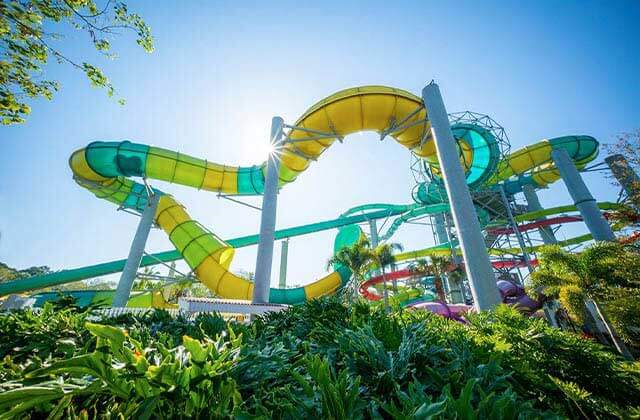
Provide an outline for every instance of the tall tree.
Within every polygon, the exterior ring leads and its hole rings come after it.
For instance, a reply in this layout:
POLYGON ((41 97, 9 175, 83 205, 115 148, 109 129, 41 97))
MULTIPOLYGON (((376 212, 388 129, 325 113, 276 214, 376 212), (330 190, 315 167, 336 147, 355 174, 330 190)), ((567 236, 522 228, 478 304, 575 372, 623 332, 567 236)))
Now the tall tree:
POLYGON ((397 243, 382 243, 372 250, 370 257, 380 269, 382 273, 383 283, 383 293, 385 309, 389 310, 388 292, 386 278, 386 268, 394 264, 396 260, 395 255, 396 251, 402 251, 403 247, 397 243))
POLYGON ((331 257, 327 263, 327 270, 333 269, 336 264, 342 265, 349 269, 352 273, 353 300, 358 297, 358 288, 370 266, 372 261, 372 256, 369 241, 365 238, 361 238, 358 242, 351 246, 342 248, 331 257))
MULTIPOLYGON (((633 170, 636 174, 640 172, 640 129, 631 132, 618 134, 612 144, 605 144, 606 151, 611 154, 620 154, 625 158, 627 167, 623 169, 633 170)), ((632 182, 634 191, 630 195, 626 197, 626 204, 637 207, 640 202, 640 186, 637 181, 632 182)), ((636 216, 634 219, 637 223, 637 213, 630 209, 632 214, 636 216)), ((626 216, 624 212, 617 217, 626 216)), ((613 183, 617 185, 618 183, 614 178, 613 183)))
POLYGON ((446 302, 446 296, 443 285, 443 276, 452 268, 452 264, 450 258, 439 256, 432 256, 427 259, 418 259, 414 265, 415 270, 423 274, 434 276, 434 286, 438 297, 442 302, 446 302))
POLYGON ((442 302, 446 302, 446 297, 443 284, 443 277, 453 268, 452 266, 451 259, 447 257, 434 255, 430 257, 432 264, 434 268, 434 283, 435 283, 438 295, 442 302))
MULTIPOLYGON (((30 99, 40 98, 51 99, 60 86, 59 82, 45 77, 45 66, 51 57, 60 64, 67 64, 85 74, 92 86, 106 89, 107 95, 111 98, 115 92, 114 87, 107 77, 99 67, 77 58, 62 50, 60 44, 64 37, 61 33, 76 30, 84 32, 97 51, 110 59, 115 59, 116 55, 111 50, 110 38, 118 34, 128 32, 135 34, 137 44, 147 52, 153 52, 153 40, 150 29, 139 15, 129 12, 126 4, 120 1, 105 0, 101 5, 92 0, 0 0, 0 122, 5 125, 23 123, 32 109, 26 102, 30 99)), ((124 99, 119 99, 119 104, 124 104, 124 99)))

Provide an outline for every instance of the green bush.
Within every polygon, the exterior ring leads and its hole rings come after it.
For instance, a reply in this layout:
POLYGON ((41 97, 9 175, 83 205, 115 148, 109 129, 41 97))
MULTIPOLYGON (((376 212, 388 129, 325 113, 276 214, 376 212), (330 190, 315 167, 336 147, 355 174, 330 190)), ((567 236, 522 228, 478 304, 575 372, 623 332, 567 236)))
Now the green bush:
POLYGON ((216 315, 202 315, 192 321, 161 312, 99 320, 89 311, 46 308, 39 315, 26 311, 0 316, 0 333, 7 338, 0 346, 2 361, 0 368, 0 418, 62 418, 390 418, 475 418, 508 419, 547 418, 627 418, 637 416, 640 405, 640 372, 637 365, 625 362, 602 346, 546 326, 542 321, 525 318, 507 307, 470 317, 468 326, 424 312, 396 310, 390 314, 360 302, 348 308, 334 299, 322 299, 264 316, 248 326, 226 322, 216 315))

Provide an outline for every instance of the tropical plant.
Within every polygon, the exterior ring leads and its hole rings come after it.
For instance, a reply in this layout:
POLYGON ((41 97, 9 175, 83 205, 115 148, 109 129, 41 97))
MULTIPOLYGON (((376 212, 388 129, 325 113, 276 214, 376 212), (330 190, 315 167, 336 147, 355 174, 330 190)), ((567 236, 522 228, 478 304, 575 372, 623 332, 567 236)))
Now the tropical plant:
POLYGON ((20 270, 11 267, 4 263, 0 262, 0 282, 5 282, 39 275, 48 274, 52 272, 48 266, 35 266, 20 270))
MULTIPOLYGON (((153 41, 150 30, 140 16, 129 11, 126 5, 120 1, 105 1, 100 4, 92 0, 22 0, 20 1, 0 1, 0 122, 5 125, 23 123, 31 108, 25 101, 29 98, 40 98, 51 99, 55 91, 59 90, 59 82, 42 78, 43 69, 51 57, 60 63, 69 65, 85 74, 92 86, 104 88, 109 96, 114 96, 114 87, 104 73, 96 66, 87 62, 78 62, 70 55, 63 53, 59 47, 60 40, 64 38, 60 32, 71 30, 78 30, 86 33, 97 51, 112 60, 117 56, 111 52, 110 38, 121 32, 130 31, 136 35, 136 42, 147 52, 153 52, 153 41)), ((118 101, 123 104, 124 99, 118 101)))
POLYGON ((434 275, 434 286, 438 297, 442 302, 446 302, 446 296, 443 284, 443 276, 447 274, 451 270, 452 266, 451 260, 445 256, 429 256, 429 259, 419 259, 414 263, 413 268, 415 271, 424 275, 434 275))
POLYGON ((627 357, 631 357, 625 345, 618 337, 618 331, 625 342, 636 347, 640 344, 637 340, 640 315, 636 310, 640 305, 640 254, 634 248, 610 242, 598 242, 578 253, 570 253, 557 246, 544 247, 539 253, 539 268, 532 275, 533 287, 544 287, 544 294, 559 299, 570 315, 579 322, 587 324, 591 331, 598 332, 596 318, 600 317, 617 349, 627 357))
POLYGON ((207 313, 191 320, 159 311, 103 319, 91 310, 55 308, 49 304, 39 313, 20 311, 0 316, 0 334, 7 339, 0 346, 0 418, 99 418, 395 418, 531 419, 544 418, 634 418, 640 405, 640 371, 636 364, 626 363, 601 345, 550 327, 542 320, 527 318, 507 306, 470 316, 467 326, 423 311, 392 311, 360 301, 347 307, 336 299, 319 299, 258 318, 250 326, 225 322, 221 317, 207 313))
POLYGON ((398 243, 383 243, 374 248, 371 252, 369 257, 381 271, 383 282, 383 293, 384 303, 386 310, 389 310, 389 302, 386 278, 386 268, 394 264, 396 260, 394 253, 403 251, 402 245, 398 243))
POLYGON ((335 265, 341 265, 349 269, 352 274, 353 300, 357 299, 358 293, 358 287, 363 280, 371 265, 372 261, 372 256, 370 247, 370 243, 367 239, 363 237, 356 243, 351 246, 339 249, 327 262, 327 270, 335 269, 335 265))
MULTIPOLYGON (((608 152, 614 154, 621 154, 624 158, 623 162, 616 162, 617 165, 624 165, 620 168, 624 171, 632 171, 637 174, 640 169, 640 128, 632 132, 621 133, 615 136, 614 143, 604 145, 608 152)), ((640 183, 636 178, 631 180, 631 191, 626 197, 626 203, 640 209, 640 183)), ((630 208, 631 211, 622 212, 624 214, 632 216, 631 219, 638 223, 638 217, 637 212, 630 208)), ((614 179, 612 184, 618 185, 618 181, 614 179)))

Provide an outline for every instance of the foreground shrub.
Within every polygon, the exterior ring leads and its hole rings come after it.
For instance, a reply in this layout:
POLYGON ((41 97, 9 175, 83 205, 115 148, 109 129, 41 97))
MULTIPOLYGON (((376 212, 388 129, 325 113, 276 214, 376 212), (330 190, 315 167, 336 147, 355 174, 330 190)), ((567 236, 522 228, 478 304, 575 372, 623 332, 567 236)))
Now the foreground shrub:
POLYGON ((636 365, 626 363, 599 345, 545 326, 542 321, 525 318, 507 307, 471 317, 468 327, 424 312, 397 311, 389 314, 361 303, 348 308, 334 299, 322 299, 265 316, 249 326, 226 323, 216 315, 199 316, 194 322, 162 312, 87 322, 87 313, 45 310, 40 316, 27 311, 0 317, 0 334, 11 336, 10 328, 23 325, 8 342, 20 344, 47 331, 51 339, 38 341, 46 348, 2 345, 0 418, 42 417, 59 418, 282 418, 480 418, 513 419, 566 417, 579 418, 627 418, 635 415, 640 404, 640 373, 636 365), (59 352, 56 342, 73 338, 74 345, 59 352))

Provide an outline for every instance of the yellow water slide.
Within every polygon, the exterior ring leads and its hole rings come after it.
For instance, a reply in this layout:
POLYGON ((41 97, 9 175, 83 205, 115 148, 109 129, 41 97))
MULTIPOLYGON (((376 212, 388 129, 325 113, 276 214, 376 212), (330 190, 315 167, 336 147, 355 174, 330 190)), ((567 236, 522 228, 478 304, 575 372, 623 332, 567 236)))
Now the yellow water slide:
MULTIPOLYGON (((279 152, 281 160, 279 179, 281 185, 292 182, 336 140, 341 141, 350 134, 362 131, 374 131, 383 136, 390 136, 413 153, 436 167, 437 163, 427 112, 420 98, 406 91, 382 86, 368 86, 343 90, 318 102, 303 114, 285 133, 287 141, 279 152)), ((125 208, 141 211, 148 201, 144 185, 130 179, 136 177, 165 181, 203 190, 235 195, 258 195, 263 192, 265 163, 249 167, 228 166, 165 149, 125 141, 121 142, 95 142, 71 154, 70 163, 76 182, 100 198, 110 201, 125 208)), ((252 299, 253 283, 232 273, 228 269, 234 253, 233 248, 189 216, 184 207, 171 196, 156 190, 161 195, 155 219, 199 279, 218 296, 234 299, 252 299)), ((271 289, 270 302, 295 303, 332 293, 347 281, 351 273, 342 268, 300 289, 271 289)), ((491 181, 495 182, 529 171, 540 169, 547 173, 551 165, 549 155, 545 150, 545 155, 526 153, 537 158, 523 164, 518 153, 500 162, 491 181)), ((481 155, 486 157, 488 148, 487 144, 458 137, 461 164, 467 172, 471 171, 481 155)))

